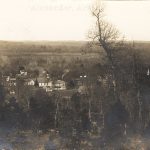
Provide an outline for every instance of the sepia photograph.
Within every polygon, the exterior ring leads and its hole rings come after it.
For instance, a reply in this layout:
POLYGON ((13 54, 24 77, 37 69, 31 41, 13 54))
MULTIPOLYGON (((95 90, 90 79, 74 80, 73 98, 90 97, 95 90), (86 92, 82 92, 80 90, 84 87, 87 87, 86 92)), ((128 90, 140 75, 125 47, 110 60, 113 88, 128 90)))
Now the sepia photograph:
POLYGON ((0 150, 150 150, 150 0, 11 0, 0 0, 0 150))

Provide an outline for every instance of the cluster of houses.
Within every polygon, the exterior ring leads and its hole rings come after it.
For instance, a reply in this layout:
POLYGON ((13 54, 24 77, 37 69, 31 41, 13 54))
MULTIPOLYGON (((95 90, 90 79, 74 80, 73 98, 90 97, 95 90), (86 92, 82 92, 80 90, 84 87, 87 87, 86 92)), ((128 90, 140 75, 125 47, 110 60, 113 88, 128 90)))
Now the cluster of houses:
MULTIPOLYGON (((88 78, 87 74, 79 74, 79 76, 74 79, 73 80, 76 86, 70 89, 68 89, 68 83, 66 83, 64 77, 60 80, 53 80, 51 79, 49 74, 46 71, 38 76, 39 77, 31 77, 31 74, 26 71, 24 70, 26 69, 21 69, 17 75, 16 73, 13 77, 12 75, 6 76, 3 75, 2 78, 2 83, 3 85, 10 95, 14 95, 17 94, 17 90, 19 87, 24 85, 25 86, 34 87, 43 89, 47 92, 58 91, 63 94, 65 98, 71 97, 71 96, 74 92, 78 92, 82 94, 84 94, 87 92, 86 88, 86 84, 84 84, 88 79, 88 78)), ((104 78, 103 78, 100 76, 98 76, 97 79, 99 83, 103 84, 104 88, 105 86, 107 87, 109 80, 107 76, 104 78)))
POLYGON ((14 94, 15 94, 15 90, 21 80, 21 84, 24 84, 26 86, 35 86, 43 89, 47 92, 50 92, 56 90, 66 90, 66 85, 65 81, 61 80, 52 81, 49 76, 49 74, 43 75, 45 76, 40 76, 36 78, 32 78, 28 76, 28 73, 24 70, 20 70, 20 73, 15 75, 15 77, 9 76, 2 76, 2 83, 4 87, 8 90, 11 95, 14 94))

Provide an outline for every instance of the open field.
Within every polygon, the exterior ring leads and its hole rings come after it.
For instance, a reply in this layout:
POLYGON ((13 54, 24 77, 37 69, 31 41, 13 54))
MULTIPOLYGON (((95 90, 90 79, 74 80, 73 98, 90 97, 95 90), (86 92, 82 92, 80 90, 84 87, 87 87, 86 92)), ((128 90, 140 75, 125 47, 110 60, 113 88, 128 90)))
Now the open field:
MULTIPOLYGON (((92 47, 89 43, 88 41, 0 41, 0 54, 9 55, 15 54, 13 55, 15 55, 19 53, 22 54, 42 54, 42 55, 50 53, 50 54, 54 53, 54 55, 58 53, 59 56, 61 54, 66 55, 70 53, 79 55, 80 54, 84 52, 92 53, 97 53, 102 50, 102 48, 96 47, 92 47)), ((134 47, 140 49, 145 50, 149 50, 150 48, 150 42, 138 41, 133 41, 135 42, 129 41, 128 43, 134 44, 134 47)))
MULTIPOLYGON (((84 51, 84 50, 88 48, 87 45, 88 42, 55 42, 46 42, 42 41, 32 42, 31 41, 27 42, 14 42, 0 41, 0 52, 5 54, 14 53, 14 54, 19 52, 20 53, 26 54, 31 53, 64 53, 80 53, 84 51)), ((91 53, 95 52, 99 52, 96 50, 92 49, 91 53)))
MULTIPOLYGON (((97 46, 93 46, 87 41, 57 41, 30 41, 22 41, 18 42, 12 41, 0 41, 0 54, 1 58, 3 56, 11 58, 19 58, 17 57, 33 59, 33 58, 40 59, 38 58, 52 59, 56 60, 60 58, 67 60, 76 59, 80 59, 84 60, 85 59, 92 60, 97 60, 101 61, 102 57, 105 55, 103 49, 97 46)), ((146 63, 150 60, 149 58, 150 54, 150 42, 145 42, 135 41, 134 44, 134 48, 137 49, 140 56, 146 63)), ((132 42, 128 42, 131 43, 132 46, 132 42)))

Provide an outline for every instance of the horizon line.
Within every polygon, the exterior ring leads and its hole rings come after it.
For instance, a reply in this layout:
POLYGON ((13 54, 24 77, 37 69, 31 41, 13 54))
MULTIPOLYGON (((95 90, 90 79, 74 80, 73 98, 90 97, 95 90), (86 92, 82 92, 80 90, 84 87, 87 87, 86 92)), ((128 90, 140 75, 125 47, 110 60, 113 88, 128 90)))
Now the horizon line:
MULTIPOLYGON (((0 38, 0 42, 90 42, 93 40, 1 40, 0 38)), ((134 42, 150 42, 150 40, 123 40, 129 42, 131 41, 134 42)))

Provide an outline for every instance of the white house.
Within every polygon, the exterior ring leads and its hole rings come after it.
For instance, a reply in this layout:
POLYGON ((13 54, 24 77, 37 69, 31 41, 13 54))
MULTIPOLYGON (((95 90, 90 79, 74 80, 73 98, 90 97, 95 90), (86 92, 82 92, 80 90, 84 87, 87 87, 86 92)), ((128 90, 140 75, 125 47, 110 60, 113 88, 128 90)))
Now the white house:
POLYGON ((27 72, 24 70, 20 70, 20 75, 27 76, 27 72))
POLYGON ((54 90, 66 90, 66 85, 65 81, 61 80, 57 80, 56 82, 55 80, 54 86, 54 90))
POLYGON ((45 88, 46 92, 52 92, 53 91, 52 87, 47 87, 45 88))
POLYGON ((41 78, 37 78, 38 84, 39 82, 39 87, 45 88, 48 87, 52 87, 53 84, 51 83, 53 82, 45 78, 39 77, 41 78))
POLYGON ((35 85, 35 81, 33 79, 30 79, 27 81, 27 85, 34 86, 35 85))
POLYGON ((12 89, 9 93, 11 94, 9 95, 15 95, 15 91, 13 90, 12 89))
POLYGON ((10 78, 9 81, 9 86, 16 86, 16 78, 10 78))

